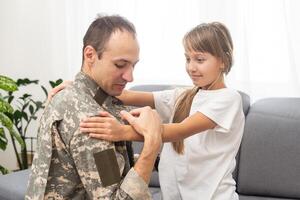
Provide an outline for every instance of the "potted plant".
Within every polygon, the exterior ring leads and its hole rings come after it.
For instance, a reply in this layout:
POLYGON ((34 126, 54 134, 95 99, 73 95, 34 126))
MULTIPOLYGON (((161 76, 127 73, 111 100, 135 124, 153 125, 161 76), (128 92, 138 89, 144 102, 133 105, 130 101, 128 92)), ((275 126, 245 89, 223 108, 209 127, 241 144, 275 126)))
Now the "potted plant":
MULTIPOLYGON (((7 102, 10 106, 15 108, 10 112, 6 112, 6 115, 10 120, 13 124, 15 132, 10 134, 16 158, 18 163, 19 169, 27 169, 31 163, 33 156, 33 152, 28 150, 26 143, 27 138, 31 140, 34 138, 27 136, 28 128, 31 123, 37 119, 37 112, 44 108, 44 103, 48 95, 48 93, 45 87, 41 85, 40 86, 44 92, 46 97, 43 101, 37 100, 33 95, 26 92, 20 92, 25 90, 20 89, 29 85, 39 85, 39 80, 30 80, 27 78, 23 79, 18 79, 15 83, 19 90, 17 95, 16 90, 12 90, 8 91, 8 95, 4 96, 3 99, 7 100, 7 102), (17 143, 20 144, 21 150, 22 151, 18 152, 17 143), (17 135, 16 138, 13 134, 17 135)), ((52 88, 56 86, 62 82, 62 79, 59 79, 55 81, 49 81, 52 88)))
MULTIPOLYGON (((7 137, 5 133, 5 128, 10 134, 11 138, 14 138, 14 141, 17 141, 20 145, 22 151, 25 147, 25 144, 21 137, 17 132, 14 127, 14 125, 10 118, 9 118, 8 114, 13 114, 14 110, 12 106, 5 100, 1 94, 0 95, 0 126, 1 124, 0 131, 0 149, 4 151, 6 149, 8 141, 7 137)), ((11 78, 4 76, 0 75, 0 89, 5 90, 3 91, 13 92, 19 89, 16 83, 11 78)), ((8 170, 4 167, 0 165, 0 171, 3 175, 4 174, 8 173, 8 170)))

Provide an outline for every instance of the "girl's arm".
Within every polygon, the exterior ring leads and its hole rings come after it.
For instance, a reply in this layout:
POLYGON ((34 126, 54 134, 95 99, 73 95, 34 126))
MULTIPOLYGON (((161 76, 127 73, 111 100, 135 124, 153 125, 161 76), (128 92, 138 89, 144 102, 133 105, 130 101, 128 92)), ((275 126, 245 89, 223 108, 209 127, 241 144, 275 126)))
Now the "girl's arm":
MULTIPOLYGON (((181 123, 177 123, 163 124, 163 133, 162 138, 163 142, 172 142, 184 139, 195 134, 206 130, 215 128, 217 124, 213 121, 198 111, 197 113, 187 118, 183 121, 181 123)), ((135 131, 131 126, 127 125, 126 124, 123 128, 125 134, 124 135, 124 140, 136 141, 142 141, 143 139, 139 134, 135 132, 135 131)))
MULTIPOLYGON (((110 115, 106 113, 104 118, 104 111, 102 117, 95 117, 89 118, 81 124, 81 131, 87 133, 92 137, 105 140, 114 141, 119 141, 123 140, 132 141, 144 141, 143 137, 139 134, 129 125, 122 125, 115 119, 108 116, 110 115)), ((171 142, 180 140, 188 137, 195 134, 209 129, 213 129, 217 124, 213 121, 201 113, 197 112, 180 123, 172 123, 163 125, 163 131, 162 138, 163 142, 171 142)), ((121 117, 126 118, 123 114, 127 112, 123 112, 121 117)))
MULTIPOLYGON (((121 95, 119 96, 117 96, 125 105, 138 106, 140 107, 149 106, 152 108, 154 108, 155 107, 154 102, 154 97, 152 93, 150 92, 142 92, 126 90, 123 90, 121 95)), ((55 94, 62 90, 66 87, 73 83, 71 82, 73 81, 64 81, 64 82, 60 84, 51 90, 52 91, 48 94, 48 98, 47 101, 50 101, 55 94)))
POLYGON ((127 90, 123 90, 121 95, 116 97, 118 98, 126 105, 143 107, 144 106, 149 106, 152 108, 156 107, 155 106, 154 103, 154 97, 152 92, 144 92, 127 90))

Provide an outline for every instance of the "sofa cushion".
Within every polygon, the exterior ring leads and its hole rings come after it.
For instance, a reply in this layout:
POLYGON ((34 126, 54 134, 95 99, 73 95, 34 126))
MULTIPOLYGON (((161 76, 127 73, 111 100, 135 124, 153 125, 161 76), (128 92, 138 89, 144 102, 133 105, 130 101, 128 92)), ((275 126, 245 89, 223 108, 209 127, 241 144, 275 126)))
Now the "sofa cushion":
POLYGON ((238 186, 237 191, 241 194, 257 196, 268 196, 290 198, 300 198, 300 122, 300 98, 271 98, 258 101, 252 105, 247 116, 244 134, 242 141, 240 152, 238 176, 238 186))
POLYGON ((0 178, 0 199, 3 200, 24 200, 25 192, 26 192, 26 188, 29 176, 30 170, 28 169, 29 170, 24 170, 8 174, 9 175, 1 175, 0 178))
MULTIPOLYGON (((243 110, 245 116, 247 116, 248 112, 250 108, 250 99, 249 95, 243 92, 239 91, 240 94, 242 98, 243 110)), ((239 161, 239 155, 240 157, 239 153, 240 149, 236 157, 236 165, 235 169, 232 174, 235 181, 237 182, 238 167, 239 161)))
POLYGON ((248 113, 250 106, 250 99, 249 95, 243 92, 239 91, 240 94, 242 98, 243 110, 243 111, 245 115, 245 117, 248 113))
POLYGON ((249 196, 239 195, 239 200, 295 200, 297 199, 293 199, 287 198, 289 199, 285 198, 281 198, 265 197, 253 196, 249 196))
POLYGON ((161 200, 162 199, 161 196, 161 192, 160 188, 152 187, 149 188, 152 196, 153 200, 161 200))

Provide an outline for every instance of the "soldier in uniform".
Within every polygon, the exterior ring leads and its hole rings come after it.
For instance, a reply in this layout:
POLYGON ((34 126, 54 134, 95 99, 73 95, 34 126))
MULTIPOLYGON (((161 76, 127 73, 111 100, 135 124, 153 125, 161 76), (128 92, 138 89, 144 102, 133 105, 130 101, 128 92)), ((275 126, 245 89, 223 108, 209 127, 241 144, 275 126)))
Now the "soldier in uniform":
POLYGON ((153 122, 156 126, 139 131, 145 138, 144 146, 140 156, 134 166, 129 166, 132 155, 128 155, 129 147, 125 142, 111 142, 93 139, 86 134, 81 133, 79 125, 81 120, 90 116, 96 116, 102 111, 108 111, 122 123, 119 115, 120 111, 126 109, 115 96, 120 95, 126 84, 133 80, 133 70, 139 56, 139 49, 134 26, 127 20, 119 16, 99 16, 89 27, 83 39, 83 59, 81 71, 77 74, 73 83, 54 97, 47 105, 41 118, 38 137, 36 152, 31 170, 31 174, 25 199, 79 199, 116 199, 121 200, 126 199, 151 199, 148 184, 156 157, 161 145, 161 123, 156 112, 148 108, 148 114, 153 116, 153 122))

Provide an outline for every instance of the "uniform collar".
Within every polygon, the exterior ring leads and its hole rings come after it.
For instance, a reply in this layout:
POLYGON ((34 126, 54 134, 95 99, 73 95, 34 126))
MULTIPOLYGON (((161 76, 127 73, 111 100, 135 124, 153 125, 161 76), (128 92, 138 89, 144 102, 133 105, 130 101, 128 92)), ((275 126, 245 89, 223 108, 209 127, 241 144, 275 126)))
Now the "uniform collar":
POLYGON ((74 84, 92 96, 97 102, 100 106, 106 100, 109 95, 94 81, 91 77, 84 73, 84 72, 81 71, 76 75, 74 84))

